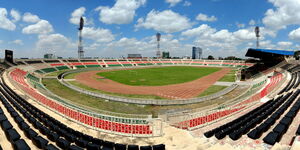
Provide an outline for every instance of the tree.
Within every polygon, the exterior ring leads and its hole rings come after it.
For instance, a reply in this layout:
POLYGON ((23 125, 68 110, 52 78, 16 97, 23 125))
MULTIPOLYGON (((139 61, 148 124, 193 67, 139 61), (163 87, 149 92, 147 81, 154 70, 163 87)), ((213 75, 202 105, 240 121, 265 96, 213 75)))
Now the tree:
POLYGON ((227 56, 229 57, 225 57, 224 60, 243 60, 240 58, 238 58, 234 56, 227 56))
POLYGON ((214 57, 211 55, 209 55, 207 59, 210 60, 214 60, 214 57))

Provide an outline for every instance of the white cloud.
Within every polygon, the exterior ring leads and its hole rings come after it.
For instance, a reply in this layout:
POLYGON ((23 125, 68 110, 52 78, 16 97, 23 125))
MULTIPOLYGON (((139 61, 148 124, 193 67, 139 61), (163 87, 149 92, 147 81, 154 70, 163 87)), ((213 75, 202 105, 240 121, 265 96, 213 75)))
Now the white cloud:
POLYGON ((36 15, 26 12, 23 16, 23 20, 24 22, 35 23, 40 21, 40 18, 36 15))
POLYGON ((174 7, 177 3, 181 2, 181 0, 165 0, 165 2, 170 4, 170 7, 174 7))
POLYGON ((300 28, 299 28, 297 29, 296 29, 290 32, 288 36, 289 36, 289 38, 296 41, 300 41, 300 28))
POLYGON ((110 8, 101 6, 95 9, 97 11, 99 11, 99 20, 107 24, 129 24, 133 19, 135 15, 135 10, 146 3, 146 0, 117 0, 114 6, 110 8))
POLYGON ((28 27, 23 28, 22 33, 27 34, 46 34, 52 32, 53 32, 53 28, 51 24, 47 21, 45 20, 41 20, 35 24, 27 26, 28 27))
POLYGON ((233 33, 233 34, 235 37, 236 38, 243 41, 246 40, 255 40, 256 38, 255 33, 246 29, 241 29, 233 33))
POLYGON ((260 41, 259 44, 260 48, 271 49, 275 48, 276 46, 271 42, 273 41, 267 40, 263 40, 265 41, 260 41))
POLYGON ((252 26, 256 24, 255 20, 251 19, 249 22, 249 26, 250 25, 252 26))
POLYGON ((147 29, 154 29, 154 30, 163 32, 167 33, 171 33, 181 31, 185 29, 189 28, 193 25, 192 24, 188 18, 170 10, 165 10, 161 12, 153 10, 152 11, 148 13, 146 19, 142 18, 139 18, 136 27, 137 28, 143 27, 147 29))
POLYGON ((10 14, 14 19, 11 21, 15 22, 19 21, 21 19, 21 15, 20 14, 17 10, 13 9, 10 11, 10 14))
POLYGON ((265 17, 263 18, 263 22, 266 26, 271 28, 272 29, 277 31, 277 30, 286 28, 289 25, 295 24, 299 25, 300 23, 300 1, 298 0, 268 0, 277 8, 273 9, 268 9, 266 13, 265 12, 265 17))
POLYGON ((292 42, 286 41, 281 41, 277 43, 279 49, 288 49, 294 44, 292 42))
POLYGON ((206 24, 203 24, 199 26, 199 27, 187 30, 181 33, 181 35, 191 37, 195 36, 199 36, 199 35, 207 37, 208 36, 217 31, 215 30, 217 29, 212 28, 206 24))
MULTIPOLYGON (((181 33, 182 36, 193 37, 194 39, 194 44, 204 49, 205 55, 222 56, 222 57, 230 55, 234 55, 238 57, 244 57, 245 51, 249 46, 249 42, 251 45, 252 43, 250 42, 255 41, 256 37, 253 31, 253 27, 245 29, 240 29, 236 31, 232 32, 229 31, 225 29, 221 30, 215 30, 217 29, 211 27, 206 24, 203 24, 198 27, 191 29, 185 31, 181 33)), ((263 38, 263 34, 261 38, 262 40, 263 38)))
POLYGON ((15 40, 10 42, 10 43, 18 45, 23 45, 23 41, 19 39, 17 39, 15 40))
POLYGON ((15 30, 16 26, 12 21, 7 18, 7 10, 4 8, 0 8, 0 28, 12 31, 15 30))
POLYGON ((183 5, 184 6, 191 6, 191 2, 189 1, 185 1, 183 5))
MULTIPOLYGON (((142 54, 143 57, 154 57, 156 54, 156 39, 155 35, 147 37, 146 37, 140 40, 139 40, 135 38, 130 38, 124 37, 116 41, 113 41, 107 44, 102 45, 98 43, 91 44, 90 46, 86 48, 87 50, 87 55, 93 55, 97 54, 98 56, 105 57, 120 57, 122 56, 127 57, 127 54, 132 53, 137 53, 142 54)), ((191 55, 191 53, 192 45, 186 44, 182 44, 170 34, 163 34, 161 38, 161 51, 169 51, 172 57, 173 56, 180 56, 191 55)))
POLYGON ((38 40, 36 44, 36 53, 41 55, 45 53, 54 53, 59 56, 76 56, 77 54, 77 47, 76 43, 72 43, 71 41, 64 36, 60 34, 43 34, 45 35, 40 35, 38 36, 38 40))
POLYGON ((84 20, 84 24, 87 25, 93 24, 93 23, 92 19, 88 19, 85 17, 84 16, 86 9, 85 7, 81 7, 77 9, 76 9, 72 12, 71 17, 69 20, 70 23, 77 25, 79 25, 80 19, 82 16, 84 20))
POLYGON ((217 21, 217 18, 214 16, 210 16, 209 18, 206 14, 200 13, 199 13, 196 18, 196 20, 203 21, 212 22, 217 21))
POLYGON ((86 38, 94 40, 98 42, 112 42, 110 41, 114 40, 114 36, 111 32, 110 30, 106 29, 97 28, 89 27, 85 27, 87 28, 83 28, 82 32, 82 36, 86 38))

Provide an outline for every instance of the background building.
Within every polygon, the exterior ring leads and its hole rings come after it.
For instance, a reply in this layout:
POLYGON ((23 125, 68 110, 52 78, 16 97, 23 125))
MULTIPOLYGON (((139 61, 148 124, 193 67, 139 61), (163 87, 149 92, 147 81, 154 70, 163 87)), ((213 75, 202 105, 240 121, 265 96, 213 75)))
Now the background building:
POLYGON ((140 54, 128 54, 128 59, 141 59, 142 57, 142 55, 140 54))
POLYGON ((54 54, 44 54, 44 59, 54 59, 54 54))
POLYGON ((170 58, 170 53, 168 52, 162 52, 162 58, 170 58))
POLYGON ((199 47, 192 47, 192 59, 201 59, 202 55, 202 49, 199 47))

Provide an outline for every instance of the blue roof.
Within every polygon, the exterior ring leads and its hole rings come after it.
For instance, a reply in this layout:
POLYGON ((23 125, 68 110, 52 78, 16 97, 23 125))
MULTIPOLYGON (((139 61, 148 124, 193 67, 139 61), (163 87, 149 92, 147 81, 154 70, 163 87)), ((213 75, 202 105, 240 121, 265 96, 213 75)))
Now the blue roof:
POLYGON ((276 54, 289 56, 294 55, 294 51, 279 50, 264 49, 257 49, 256 49, 251 48, 247 50, 251 50, 260 52, 271 53, 276 54))

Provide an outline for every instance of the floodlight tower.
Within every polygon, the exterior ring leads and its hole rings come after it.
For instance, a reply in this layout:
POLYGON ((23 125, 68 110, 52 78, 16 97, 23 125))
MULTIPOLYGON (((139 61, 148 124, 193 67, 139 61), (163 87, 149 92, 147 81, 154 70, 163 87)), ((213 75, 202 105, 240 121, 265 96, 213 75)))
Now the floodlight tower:
POLYGON ((78 57, 79 59, 84 58, 84 53, 82 43, 82 30, 84 25, 84 21, 82 17, 80 19, 79 29, 78 27, 79 32, 79 36, 78 49, 78 57))
POLYGON ((260 30, 258 26, 256 26, 255 29, 256 38, 257 38, 256 44, 256 48, 259 48, 259 40, 260 34, 259 36, 260 30))
POLYGON ((159 33, 156 34, 157 42, 157 50, 156 54, 157 58, 161 58, 160 45, 159 41, 160 43, 161 34, 159 33))

